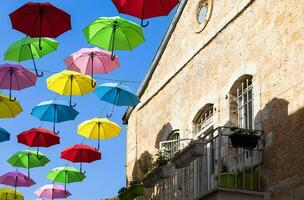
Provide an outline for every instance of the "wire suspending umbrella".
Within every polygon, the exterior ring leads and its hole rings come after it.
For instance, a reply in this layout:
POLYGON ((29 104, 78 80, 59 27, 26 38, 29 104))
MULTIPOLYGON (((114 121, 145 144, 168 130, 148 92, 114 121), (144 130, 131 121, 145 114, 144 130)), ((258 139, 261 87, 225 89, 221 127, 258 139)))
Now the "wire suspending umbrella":
POLYGON ((41 187, 33 193, 39 197, 39 198, 55 199, 63 199, 67 198, 72 195, 71 194, 70 192, 65 190, 63 186, 59 185, 51 184, 47 185, 45 185, 41 187))
POLYGON ((120 13, 122 13, 136 17, 140 19, 141 19, 141 26, 143 27, 147 27, 149 23, 148 21, 145 25, 144 21, 145 19, 157 17, 162 16, 167 16, 171 11, 179 2, 179 0, 168 0, 164 1, 146 0, 112 0, 112 1, 120 13))
POLYGON ((0 142, 3 142, 11 140, 10 139, 10 133, 3 128, 0 127, 0 142))
POLYGON ((0 200, 24 200, 24 199, 23 195, 19 192, 17 191, 15 195, 15 191, 11 189, 5 188, 0 188, 0 200))
POLYGON ((94 92, 99 99, 103 101, 107 102, 113 105, 113 107, 111 113, 107 115, 107 117, 111 117, 114 110, 114 106, 136 106, 140 101, 137 95, 132 92, 130 88, 120 83, 107 83, 100 85, 94 92))
POLYGON ((131 50, 135 48, 139 45, 144 42, 144 35, 141 27, 135 23, 124 19, 118 16, 114 17, 101 17, 97 19, 84 29, 83 32, 87 40, 90 44, 98 46, 111 52, 111 59, 113 60, 115 59, 114 50, 131 50))
POLYGON ((30 187, 36 184, 34 180, 30 178, 26 175, 20 172, 16 171, 17 172, 9 172, 1 176, 0 177, 0 184, 6 185, 14 187, 14 192, 16 198, 17 196, 17 187, 30 187))
POLYGON ((52 182, 63 183, 65 191, 66 191, 66 185, 72 183, 78 182, 82 182, 86 177, 86 176, 73 167, 68 167, 64 166, 66 167, 58 167, 53 169, 48 173, 47 178, 51 180, 52 182))
POLYGON ((97 86, 93 79, 93 75, 96 74, 106 74, 119 67, 119 62, 117 57, 113 61, 111 58, 111 52, 105 51, 96 47, 94 48, 83 48, 67 57, 65 60, 65 64, 67 65, 68 69, 74 71, 82 73, 82 74, 91 75, 92 79, 92 87, 93 87, 97 86))
POLYGON ((32 110, 31 114, 41 121, 53 122, 53 132, 56 133, 56 123, 73 120, 76 118, 79 113, 78 111, 68 105, 65 101, 51 100, 49 101, 45 101, 40 103, 36 106, 32 110))
MULTIPOLYGON (((72 96, 82 96, 93 91, 95 89, 92 85, 91 81, 92 81, 90 76, 84 75, 78 72, 67 70, 65 70, 52 76, 47 79, 47 85, 48 89, 61 95, 65 95, 70 97, 69 104, 72 108, 76 106, 76 104, 72 105, 72 96)), ((95 81, 93 81, 93 84, 95 84, 95 81)))
POLYGON ((42 167, 46 165, 49 161, 49 160, 45 155, 40 152, 38 152, 38 157, 36 151, 24 150, 16 153, 12 156, 9 158, 7 162, 11 164, 14 167, 27 169, 27 176, 29 179, 30 175, 30 169, 33 168, 42 167))
POLYGON ((10 47, 6 50, 4 59, 10 61, 15 61, 20 62, 28 60, 32 60, 36 74, 39 77, 43 76, 43 72, 42 71, 39 75, 37 68, 35 60, 41 58, 46 55, 52 52, 57 50, 58 45, 57 41, 50 38, 32 38, 26 37, 22 39, 21 39, 10 45, 10 47), (43 49, 39 49, 39 43, 41 43, 44 47, 43 49))
POLYGON ((60 137, 56 134, 55 133, 45 129, 41 128, 32 128, 32 129, 24 131, 21 133, 17 135, 18 143, 20 143, 26 145, 30 147, 37 147, 37 156, 40 158, 38 154, 40 146, 41 147, 49 147, 55 145, 60 144, 60 137))
POLYGON ((105 140, 110 139, 114 137, 116 137, 120 135, 120 126, 106 118, 93 118, 93 119, 85 121, 78 126, 78 134, 90 139, 94 139, 98 140, 98 145, 97 150, 101 149, 100 148, 100 140, 105 140))
POLYGON ((18 101, 11 101, 9 97, 4 95, 0 94, 0 110, 1 110, 0 114, 0 118, 14 118, 22 112, 23 110, 18 101))
POLYGON ((80 163, 80 172, 84 174, 85 174, 82 169, 82 164, 85 163, 90 163, 101 159, 101 153, 93 147, 87 145, 81 144, 77 144, 75 145, 67 148, 61 152, 61 158, 72 162, 75 163, 80 163))
POLYGON ((49 3, 38 3, 30 2, 25 4, 10 14, 11 23, 13 28, 31 37, 35 37, 39 38, 39 47, 40 49, 44 48, 41 38, 44 37, 48 37, 55 38, 59 36, 65 32, 71 29, 71 18, 69 14, 62 10, 56 7, 49 3))
POLYGON ((8 89, 9 91, 9 98, 12 102, 16 100, 16 98, 12 98, 12 90, 21 90, 30 87, 34 86, 36 84, 37 76, 20 65, 6 64, 2 64, 4 65, 0 65, 0 89, 8 89))

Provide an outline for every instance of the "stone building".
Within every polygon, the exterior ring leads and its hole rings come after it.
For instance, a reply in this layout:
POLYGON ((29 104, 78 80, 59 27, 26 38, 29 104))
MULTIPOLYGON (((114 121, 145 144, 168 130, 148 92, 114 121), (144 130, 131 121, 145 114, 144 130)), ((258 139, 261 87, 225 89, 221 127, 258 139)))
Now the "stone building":
POLYGON ((140 104, 126 112, 123 119, 127 127, 127 178, 129 182, 133 176, 144 176, 140 160, 146 155, 155 155, 158 150, 168 150, 172 159, 186 150, 191 145, 190 141, 198 141, 203 144, 202 154, 184 166, 177 168, 173 165, 170 177, 158 181, 145 190, 145 196, 140 199, 184 200, 201 199, 239 199, 304 200, 304 4, 302 0, 182 0, 160 47, 138 92, 141 100, 140 104), (231 136, 237 132, 248 135, 257 135, 258 144, 251 149, 233 146, 231 136))

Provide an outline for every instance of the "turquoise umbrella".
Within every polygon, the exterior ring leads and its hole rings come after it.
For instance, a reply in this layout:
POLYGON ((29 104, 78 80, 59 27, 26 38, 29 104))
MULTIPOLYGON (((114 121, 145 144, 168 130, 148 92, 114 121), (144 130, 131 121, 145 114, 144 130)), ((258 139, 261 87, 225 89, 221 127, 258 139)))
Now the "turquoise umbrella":
POLYGON ((0 127, 0 142, 9 141, 10 139, 10 133, 4 129, 0 127))

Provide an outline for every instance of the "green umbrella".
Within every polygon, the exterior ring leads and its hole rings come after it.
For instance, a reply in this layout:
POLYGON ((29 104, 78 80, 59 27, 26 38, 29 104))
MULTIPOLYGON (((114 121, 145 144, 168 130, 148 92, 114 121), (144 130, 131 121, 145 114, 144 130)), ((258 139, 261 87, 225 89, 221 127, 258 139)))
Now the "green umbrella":
POLYGON ((118 16, 114 17, 101 17, 97 19, 84 29, 83 32, 88 42, 89 43, 103 48, 112 52, 112 60, 116 59, 114 55, 114 50, 132 50, 140 44, 144 42, 144 35, 142 29, 142 27, 133 22, 124 19, 118 16))
POLYGON ((58 42, 50 38, 43 38, 41 39, 41 43, 43 47, 41 50, 39 47, 39 38, 32 38, 26 37, 22 39, 21 39, 10 45, 10 46, 5 53, 5 60, 21 62, 21 61, 32 60, 35 68, 36 74, 39 77, 43 76, 43 73, 39 74, 38 73, 35 61, 35 59, 40 58, 56 50, 58 46, 58 42))
POLYGON ((84 180, 86 176, 73 167, 68 167, 64 166, 66 167, 58 167, 53 169, 48 173, 47 178, 53 181, 54 182, 64 183, 65 185, 65 191, 66 189, 66 184, 69 183, 80 182, 84 180))
POLYGON ((28 177, 30 177, 30 168, 35 168, 45 166, 49 161, 49 159, 40 152, 39 151, 37 155, 37 151, 23 150, 25 151, 20 151, 14 154, 7 162, 11 164, 14 167, 20 168, 24 168, 28 169, 28 177))

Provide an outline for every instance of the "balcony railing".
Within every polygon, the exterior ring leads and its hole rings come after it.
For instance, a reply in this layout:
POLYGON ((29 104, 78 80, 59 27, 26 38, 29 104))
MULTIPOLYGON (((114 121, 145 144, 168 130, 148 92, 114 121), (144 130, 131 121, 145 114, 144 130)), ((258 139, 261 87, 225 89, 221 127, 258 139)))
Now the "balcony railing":
MULTIPOLYGON (((175 172, 173 176, 168 179, 161 180, 155 186, 153 194, 148 198, 163 200, 194 200, 199 199, 211 191, 217 188, 233 188, 235 189, 261 191, 263 189, 261 175, 262 154, 263 148, 260 137, 258 144, 254 149, 248 150, 241 148, 234 148, 229 137, 232 133, 228 127, 220 127, 205 134, 199 139, 203 144, 203 156, 198 157, 187 166, 179 169, 174 169, 175 172)), ((177 154, 176 152, 181 151, 190 144, 191 139, 180 139, 178 140, 168 141, 160 143, 160 148, 163 150, 170 150, 172 157, 177 154)), ((255 131, 255 134, 260 135, 260 131, 255 131)))

